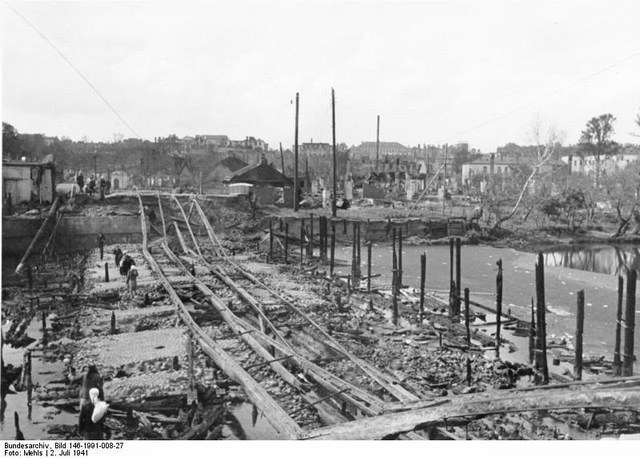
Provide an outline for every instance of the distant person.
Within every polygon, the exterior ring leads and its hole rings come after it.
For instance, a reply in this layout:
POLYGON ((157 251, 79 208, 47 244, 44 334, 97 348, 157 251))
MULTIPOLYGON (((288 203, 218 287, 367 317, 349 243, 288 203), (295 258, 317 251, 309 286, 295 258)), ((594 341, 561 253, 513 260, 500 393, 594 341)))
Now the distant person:
POLYGON ((76 182, 79 187, 81 192, 85 191, 84 190, 85 182, 82 172, 79 172, 76 178, 76 182))
POLYGON ((87 185, 87 193, 92 196, 94 195, 95 189, 96 184, 94 175, 91 175, 87 185))
POLYGON ((132 298, 136 295, 137 289, 137 285, 138 271, 135 265, 132 265, 129 270, 127 274, 126 281, 128 288, 128 290, 132 298))
POLYGON ((123 254, 122 250, 118 247, 116 247, 113 251, 113 252, 115 259, 115 263, 116 267, 120 268, 120 261, 122 260, 123 254))
POLYGON ((110 195, 111 185, 110 181, 107 180, 105 186, 105 194, 110 195))
POLYGON ((100 232, 97 236, 97 241, 100 252, 100 260, 103 260, 104 251, 105 239, 104 234, 100 232))
POLYGON ((89 401, 81 407, 79 418, 78 431, 83 437, 84 440, 104 440, 104 414, 106 413, 107 405, 99 399, 99 390, 96 388, 92 388, 89 392, 89 401))
POLYGON ((100 200, 103 201, 104 201, 104 199, 106 191, 106 181, 104 177, 105 176, 101 176, 99 183, 100 200))
POLYGON ((135 262, 132 257, 125 253, 122 260, 120 268, 120 273, 121 275, 126 277, 131 267, 131 266, 135 265, 135 262))

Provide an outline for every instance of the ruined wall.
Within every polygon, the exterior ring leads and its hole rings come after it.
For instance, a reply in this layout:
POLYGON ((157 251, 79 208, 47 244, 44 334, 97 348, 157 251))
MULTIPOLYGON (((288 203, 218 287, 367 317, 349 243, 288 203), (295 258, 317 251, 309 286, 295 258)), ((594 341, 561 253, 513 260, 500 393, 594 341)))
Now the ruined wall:
MULTIPOLYGON (((465 236, 468 227, 464 218, 428 218, 424 219, 414 218, 400 221, 378 220, 360 221, 361 236, 363 241, 370 240, 376 241, 391 240, 393 228, 402 229, 404 239, 415 236, 426 239, 437 239, 452 236, 465 236)), ((341 219, 335 222, 337 240, 345 242, 351 241, 353 237, 353 221, 341 219)), ((289 235, 295 238, 299 236, 301 218, 290 217, 292 218, 274 218, 274 229, 281 230, 280 225, 289 224, 289 235)), ((314 238, 319 235, 319 219, 316 215, 313 219, 313 226, 314 238)), ((304 221, 305 227, 309 226, 310 221, 308 217, 304 221)))
MULTIPOLYGON (((98 232, 102 232, 105 236, 107 244, 122 243, 140 243, 142 239, 141 225, 139 216, 133 215, 125 216, 109 216, 97 217, 75 216, 65 216, 61 221, 55 240, 55 250, 59 253, 69 253, 97 247, 96 238, 98 232)), ((2 259, 22 256, 40 227, 44 219, 36 218, 31 219, 21 218, 3 218, 2 231, 2 259)), ((48 231, 37 244, 34 254, 40 254, 48 239, 50 232, 48 231)))

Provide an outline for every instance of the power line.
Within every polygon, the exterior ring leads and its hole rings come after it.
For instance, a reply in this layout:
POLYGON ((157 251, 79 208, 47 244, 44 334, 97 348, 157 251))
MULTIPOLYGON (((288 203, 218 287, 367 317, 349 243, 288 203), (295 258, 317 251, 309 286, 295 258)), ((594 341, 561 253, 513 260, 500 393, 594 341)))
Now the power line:
POLYGON ((24 16, 6 1, 2 2, 7 6, 24 21, 38 34, 64 59, 67 63, 90 87, 97 95, 117 117, 137 138, 142 138, 125 120, 117 111, 98 90, 91 82, 88 78, 83 75, 80 71, 62 52, 58 47, 33 24, 24 16))

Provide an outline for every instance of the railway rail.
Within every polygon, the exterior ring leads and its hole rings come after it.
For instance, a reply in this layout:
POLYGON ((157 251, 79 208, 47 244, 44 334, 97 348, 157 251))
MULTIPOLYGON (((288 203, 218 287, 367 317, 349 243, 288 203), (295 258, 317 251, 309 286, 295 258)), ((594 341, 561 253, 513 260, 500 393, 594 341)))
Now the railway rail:
POLYGON ((594 390, 589 384, 571 384, 554 390, 553 395, 513 391, 513 399, 483 394, 465 395, 440 400, 414 394, 403 386, 395 377, 353 354, 321 325, 296 305, 295 300, 258 278, 229 256, 195 197, 190 195, 188 215, 176 196, 171 196, 171 202, 184 218, 166 225, 160 194, 157 199, 163 230, 150 252, 143 202, 138 193, 143 233, 143 254, 177 308, 178 315, 202 350, 216 365, 241 386, 254 406, 264 413, 268 422, 285 437, 293 439, 382 438, 389 436, 425 440, 426 434, 414 431, 427 426, 439 429, 448 438, 463 438, 441 427, 447 418, 457 418, 467 422, 486 415, 548 409, 558 405, 558 409, 607 408, 640 408, 640 393, 636 388, 639 378, 615 379, 614 387, 606 383, 594 390), (191 313, 183 298, 189 297, 191 302, 202 306, 206 303, 225 323, 215 328, 199 323, 199 318, 191 313), (191 295, 179 292, 185 285, 173 285, 164 272, 165 268, 177 268, 192 282, 191 295), (200 216, 199 230, 205 229, 207 238, 197 237, 190 221, 194 211, 200 216), (167 232, 172 230, 178 240, 182 254, 177 254, 170 246, 167 232), (277 386, 289 385, 285 393, 266 381, 278 380, 277 386), (337 360, 342 367, 338 374, 333 371, 337 360), (580 402, 570 401, 578 395, 580 402), (183 229, 190 235, 186 238, 183 229))

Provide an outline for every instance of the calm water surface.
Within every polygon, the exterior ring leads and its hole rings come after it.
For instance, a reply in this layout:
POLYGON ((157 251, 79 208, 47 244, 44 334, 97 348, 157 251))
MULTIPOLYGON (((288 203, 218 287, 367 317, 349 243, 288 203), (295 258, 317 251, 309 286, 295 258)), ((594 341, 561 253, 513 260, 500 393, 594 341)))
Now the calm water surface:
MULTIPOLYGON (((580 254, 576 251, 565 250, 547 254, 545 258, 545 291, 547 306, 550 311, 547 316, 548 334, 573 338, 575 331, 576 292, 583 289, 585 293, 585 353, 605 355, 612 358, 616 318, 617 296, 617 278, 614 274, 619 271, 620 259, 637 263, 636 250, 631 248, 622 251, 613 249, 605 250, 600 247, 592 254, 580 254), (577 266, 577 259, 598 259, 591 264, 599 266, 599 271, 580 270, 569 266, 577 266)), ((504 283, 503 290, 503 305, 519 318, 529 320, 531 299, 535 297, 535 269, 536 255, 505 248, 496 248, 485 246, 462 246, 462 289, 470 288, 471 299, 494 307, 497 269, 496 262, 502 258, 504 283)), ((418 288, 420 279, 420 253, 427 252, 427 291, 448 291, 449 279, 449 246, 435 246, 425 247, 404 245, 403 250, 403 284, 418 288)), ((372 272, 383 274, 373 282, 380 286, 391 284, 392 247, 374 245, 372 252, 372 272)), ((341 247, 337 252, 342 260, 349 262, 351 255, 351 247, 341 247)), ((640 352, 640 325, 636 325, 635 352, 640 352)), ((341 266, 342 274, 349 274, 350 266, 341 266)), ((366 249, 362 249, 362 260, 366 263, 366 249)), ((640 322, 640 304, 635 314, 640 322)))

